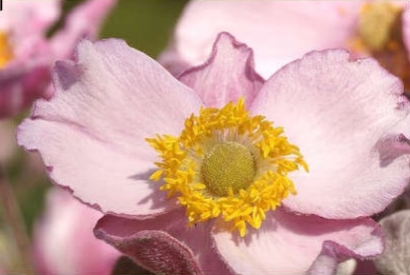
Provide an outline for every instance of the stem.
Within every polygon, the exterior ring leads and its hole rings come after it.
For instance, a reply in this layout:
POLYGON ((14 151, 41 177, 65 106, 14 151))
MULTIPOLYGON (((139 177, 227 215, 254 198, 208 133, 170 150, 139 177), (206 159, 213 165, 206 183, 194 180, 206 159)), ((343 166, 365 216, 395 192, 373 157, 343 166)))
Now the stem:
POLYGON ((19 206, 11 186, 7 180, 4 172, 0 163, 0 204, 2 208, 2 213, 4 217, 5 222, 9 225, 13 234, 14 239, 17 246, 20 262, 25 274, 31 274, 33 270, 31 260, 29 249, 30 247, 30 243, 26 228, 21 214, 19 206))

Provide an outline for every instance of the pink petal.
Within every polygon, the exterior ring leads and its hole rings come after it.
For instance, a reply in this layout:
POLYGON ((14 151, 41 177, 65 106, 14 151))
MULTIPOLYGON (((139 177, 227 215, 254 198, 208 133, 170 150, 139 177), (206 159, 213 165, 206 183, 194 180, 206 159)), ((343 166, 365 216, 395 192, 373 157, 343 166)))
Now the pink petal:
POLYGON ((333 50, 321 52, 314 52, 286 66, 268 80, 255 100, 251 110, 255 114, 262 114, 279 126, 283 126, 288 139, 299 147, 309 166, 310 172, 295 172, 290 175, 294 181, 298 194, 283 201, 285 205, 295 211, 308 214, 314 214, 328 218, 352 218, 371 215, 381 211, 396 197, 402 193, 410 177, 409 158, 409 143, 405 136, 397 134, 397 129, 393 127, 401 121, 408 120, 409 104, 402 94, 403 89, 402 84, 397 78, 389 74, 372 59, 351 61, 348 52, 333 50))
POLYGON ((93 227, 97 221, 103 214, 82 204, 74 199, 67 193, 61 190, 53 189, 48 193, 45 214, 42 221, 37 224, 34 236, 34 240, 35 252, 34 256, 39 269, 37 271, 43 274, 63 275, 90 274, 110 275, 116 260, 120 257, 120 253, 105 243, 95 238, 92 232, 93 227))
MULTIPOLYGON (((230 33, 240 41, 245 43, 255 51, 255 58, 256 70, 264 77, 268 77, 282 66, 309 51, 346 46, 347 41, 355 30, 356 18, 362 4, 362 1, 236 1, 203 1, 197 0, 189 3, 179 21, 174 34, 174 44, 160 57, 160 61, 171 69, 180 69, 185 64, 198 65, 206 60, 218 33, 225 31, 230 33)), ((176 75, 179 71, 173 71, 176 75)))
POLYGON ((65 22, 64 28, 54 35, 51 40, 51 45, 56 57, 61 59, 71 57, 76 44, 83 38, 91 39, 95 39, 97 36, 104 19, 106 18, 109 12, 113 9, 117 2, 117 0, 88 0, 76 7, 73 11, 69 13, 65 22))
POLYGON ((38 150, 53 179, 57 184, 70 188, 76 197, 89 204, 99 207, 102 211, 130 215, 147 215, 161 212, 170 207, 175 207, 174 201, 165 199, 165 193, 158 190, 159 183, 152 183, 148 178, 155 168, 156 153, 144 139, 148 137, 154 137, 156 133, 175 135, 179 134, 185 120, 190 114, 199 110, 201 102, 194 92, 180 83, 154 61, 145 55, 129 47, 123 41, 114 39, 94 43, 84 41, 78 45, 78 62, 58 62, 54 74, 55 95, 50 101, 38 100, 32 118, 25 120, 19 128, 18 138, 20 144, 28 150, 38 150))
POLYGON ((97 237, 103 239, 133 259, 139 264, 157 274, 187 274, 185 273, 176 271, 187 270, 195 270, 201 274, 229 274, 231 273, 219 257, 214 250, 213 242, 210 237, 210 233, 211 223, 200 223, 193 227, 188 227, 186 215, 183 209, 179 209, 152 219, 136 220, 128 219, 107 215, 102 218, 98 223, 95 229, 95 233, 97 237), (160 251, 156 245, 160 245, 166 250, 160 251), (161 254, 161 258, 157 257, 161 254))
POLYGON ((201 98, 205 105, 220 108, 230 101, 235 102, 241 97, 245 99, 246 106, 249 106, 265 81, 253 69, 253 51, 245 45, 236 41, 234 37, 227 33, 221 33, 215 42, 210 58, 202 65, 185 71, 179 78, 179 80, 195 90, 201 98))
POLYGON ((328 252, 332 254, 331 258, 336 261, 322 261, 323 264, 330 265, 325 267, 329 270, 335 270, 337 263, 353 256, 358 257, 368 257, 380 254, 384 248, 381 238, 381 231, 376 222, 369 219, 343 220, 328 220, 314 216, 304 216, 287 213, 280 208, 274 212, 270 212, 259 230, 252 229, 244 239, 225 231, 214 232, 214 237, 218 251, 233 270, 239 274, 305 274, 322 251, 322 245, 326 247, 328 252))

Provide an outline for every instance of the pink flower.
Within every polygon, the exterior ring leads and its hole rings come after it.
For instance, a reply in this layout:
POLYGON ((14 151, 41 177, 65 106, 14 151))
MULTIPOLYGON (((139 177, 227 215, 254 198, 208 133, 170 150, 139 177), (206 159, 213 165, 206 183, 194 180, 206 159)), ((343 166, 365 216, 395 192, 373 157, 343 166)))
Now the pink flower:
POLYGON ((284 65, 310 51, 337 48, 344 48, 353 52, 355 56, 373 56, 389 71, 404 80, 406 90, 410 90, 410 59, 408 50, 410 46, 410 12, 408 2, 404 1, 255 1, 212 1, 192 0, 187 6, 176 27, 173 41, 167 50, 158 59, 176 75, 185 69, 193 65, 198 65, 205 61, 215 38, 221 31, 226 31, 232 34, 255 50, 255 62, 257 71, 264 77, 268 77, 284 65))
POLYGON ((66 58, 70 57, 77 42, 84 37, 95 38, 98 32, 99 27, 107 13, 115 4, 116 0, 89 0, 76 8, 68 15, 63 28, 50 38, 46 38, 47 31, 59 18, 61 11, 60 7, 61 1, 54 0, 40 1, 23 1, 5 0, 0 19, 0 119, 17 113, 31 104, 38 97, 50 98, 53 92, 50 86, 50 71, 56 59, 66 58))
POLYGON ((113 267, 120 254, 114 249, 102 241, 95 238, 92 232, 93 227, 102 214, 99 212, 84 205, 77 201, 68 194, 62 190, 52 189, 48 194, 47 199, 45 216, 37 226, 35 231, 34 240, 35 250, 33 255, 39 272, 42 274, 65 275, 92 274, 110 275, 113 267))
POLYGON ((72 190, 74 196, 108 214, 98 222, 94 233, 154 273, 177 274, 317 274, 321 272, 334 272, 338 263, 348 258, 370 258, 382 252, 383 243, 379 226, 368 217, 384 209, 406 186, 410 176, 408 130, 409 103, 403 95, 402 82, 382 69, 373 59, 355 60, 344 50, 312 52, 282 68, 266 81, 253 70, 253 51, 224 32, 219 37, 207 62, 186 72, 176 79, 149 57, 118 40, 107 40, 94 43, 84 41, 78 45, 76 61, 57 62, 53 78, 57 93, 50 101, 40 100, 36 102, 32 116, 19 126, 18 141, 26 149, 40 153, 53 181, 72 190))

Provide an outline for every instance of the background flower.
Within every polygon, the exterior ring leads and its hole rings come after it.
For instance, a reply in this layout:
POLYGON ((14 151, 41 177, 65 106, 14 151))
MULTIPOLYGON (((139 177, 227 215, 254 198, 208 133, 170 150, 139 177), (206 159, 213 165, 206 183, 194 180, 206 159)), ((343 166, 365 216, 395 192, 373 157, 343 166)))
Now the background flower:
POLYGON ((31 104, 33 100, 40 97, 49 98, 53 92, 50 85, 50 71, 56 59, 66 58, 70 57, 77 42, 83 37, 96 38, 99 28, 108 12, 117 0, 89 0, 74 9, 67 17, 63 28, 47 39, 47 33, 52 25, 56 23, 61 13, 61 1, 54 0, 38 1, 21 1, 5 0, 0 21, 0 118, 16 114, 31 104))
POLYGON ((353 52, 354 56, 374 56, 384 67, 404 81, 406 90, 410 89, 410 58, 408 52, 410 40, 410 15, 408 3, 404 1, 265 1, 212 1, 192 0, 186 7, 175 29, 173 38, 167 50, 159 57, 160 61, 176 75, 192 65, 198 65, 205 61, 215 38, 220 32, 225 31, 229 32, 255 50, 255 62, 257 71, 264 77, 268 77, 284 65, 310 51, 337 48, 344 48, 353 52))

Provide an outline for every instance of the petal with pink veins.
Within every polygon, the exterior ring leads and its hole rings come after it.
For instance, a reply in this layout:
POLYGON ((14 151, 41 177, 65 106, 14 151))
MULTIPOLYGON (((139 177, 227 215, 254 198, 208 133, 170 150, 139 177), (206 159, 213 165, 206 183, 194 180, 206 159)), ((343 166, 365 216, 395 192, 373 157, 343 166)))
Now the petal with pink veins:
POLYGON ((338 263, 353 256, 364 258, 380 254, 383 250, 382 233, 376 222, 369 219, 341 220, 329 220, 314 216, 303 216, 285 212, 282 208, 268 214, 266 219, 259 230, 251 229, 248 235, 243 238, 229 232, 214 230, 213 235, 217 249, 229 266, 238 274, 305 274, 319 255, 323 255, 322 245, 326 247, 325 251, 329 253, 325 260, 323 256, 318 260, 327 266, 320 267, 329 270, 336 270, 338 263))
POLYGON ((308 214, 314 214, 327 218, 346 219, 372 215, 383 210, 393 199, 403 192, 410 178, 408 130, 398 135, 397 125, 402 121, 408 120, 409 104, 402 94, 403 90, 402 82, 382 69, 373 59, 351 60, 347 52, 340 50, 331 50, 323 52, 313 52, 284 67, 269 79, 261 90, 251 107, 252 114, 262 114, 279 126, 283 126, 286 135, 292 143, 299 147, 309 167, 309 173, 296 171, 290 175, 295 184, 297 195, 288 197, 284 202, 286 206, 297 212, 308 214))
POLYGON ((37 102, 31 118, 25 120, 19 128, 18 135, 19 144, 29 150, 38 150, 45 164, 49 168, 50 176, 57 184, 70 188, 74 195, 84 202, 98 207, 104 212, 128 215, 148 215, 158 213, 176 206, 174 201, 165 199, 164 193, 157 190, 159 184, 148 180, 155 167, 156 154, 144 139, 163 133, 177 135, 181 131, 185 118, 200 108, 201 102, 195 93, 172 77, 168 72, 149 57, 129 47, 123 41, 113 39, 94 43, 84 41, 78 45, 78 62, 57 62, 54 77, 56 95, 49 101, 41 100, 37 102))
POLYGON ((207 62, 200 66, 191 68, 178 77, 181 82, 194 89, 199 95, 205 104, 207 106, 219 108, 223 107, 228 102, 236 102, 242 97, 245 101, 246 106, 250 106, 254 98, 260 89, 264 82, 263 78, 258 75, 254 70, 253 57, 253 51, 244 44, 237 42, 234 37, 227 33, 221 33, 216 40, 210 57, 207 62))

